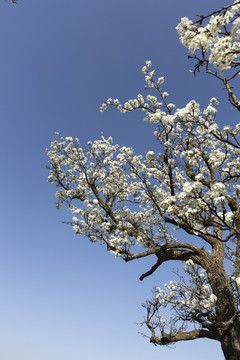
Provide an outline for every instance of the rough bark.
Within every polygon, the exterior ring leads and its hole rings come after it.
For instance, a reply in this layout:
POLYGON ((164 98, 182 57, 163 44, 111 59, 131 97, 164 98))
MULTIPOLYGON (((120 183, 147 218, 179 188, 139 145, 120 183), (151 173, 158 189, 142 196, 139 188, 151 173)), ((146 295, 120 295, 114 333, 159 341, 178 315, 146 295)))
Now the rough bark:
POLYGON ((216 305, 216 318, 212 330, 217 335, 221 345, 224 356, 226 360, 240 360, 240 325, 239 316, 232 288, 229 282, 228 276, 224 267, 224 244, 219 242, 213 248, 213 254, 214 260, 209 267, 208 278, 214 292, 218 298, 216 305))
POLYGON ((236 320, 235 324, 234 325, 226 334, 221 342, 221 345, 224 356, 226 360, 239 360, 240 358, 240 322, 236 320))

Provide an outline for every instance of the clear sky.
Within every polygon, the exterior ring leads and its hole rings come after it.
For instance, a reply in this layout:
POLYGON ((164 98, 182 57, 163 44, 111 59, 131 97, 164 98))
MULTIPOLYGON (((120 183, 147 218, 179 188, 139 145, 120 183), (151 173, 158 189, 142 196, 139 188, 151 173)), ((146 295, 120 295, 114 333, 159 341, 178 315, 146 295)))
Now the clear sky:
POLYGON ((71 228, 61 223, 70 216, 65 210, 57 211, 54 205, 55 187, 45 182, 48 175, 46 149, 54 138, 54 132, 58 131, 64 136, 79 137, 82 143, 99 138, 102 131, 107 136, 112 136, 119 145, 133 146, 139 154, 152 148, 152 125, 144 123, 142 112, 124 115, 112 110, 100 113, 97 106, 109 97, 118 98, 123 102, 141 93, 145 94, 144 85, 144 76, 141 71, 144 61, 150 59, 159 76, 164 76, 166 89, 170 93, 169 100, 182 108, 189 100, 196 99, 204 108, 213 95, 220 98, 219 123, 228 123, 233 121, 236 114, 224 99, 220 84, 202 74, 195 79, 189 71, 192 67, 191 61, 187 59, 187 51, 179 42, 175 27, 183 16, 193 17, 197 13, 206 14, 226 4, 223 0, 68 0, 19 0, 19 6, 0 0, 0 78, 1 168, 0 287, 0 360, 113 360, 131 359, 198 360, 223 359, 220 347, 215 341, 201 340, 176 344, 175 349, 155 347, 137 332, 146 330, 135 324, 143 319, 144 313, 141 303, 150 296, 153 285, 160 285, 174 277, 167 271, 175 265, 166 266, 142 282, 138 280, 139 276, 151 267, 153 259, 149 259, 127 264, 106 252, 104 247, 96 246, 83 237, 75 237, 71 228))

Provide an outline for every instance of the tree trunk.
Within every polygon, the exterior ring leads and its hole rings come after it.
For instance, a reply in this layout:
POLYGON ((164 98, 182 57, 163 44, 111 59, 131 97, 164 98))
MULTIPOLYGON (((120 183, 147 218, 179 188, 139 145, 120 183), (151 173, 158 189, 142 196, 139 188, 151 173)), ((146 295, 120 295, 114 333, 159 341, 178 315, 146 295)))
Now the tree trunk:
POLYGON ((228 332, 223 338, 221 342, 221 346, 226 360, 240 360, 240 324, 238 321, 228 332))

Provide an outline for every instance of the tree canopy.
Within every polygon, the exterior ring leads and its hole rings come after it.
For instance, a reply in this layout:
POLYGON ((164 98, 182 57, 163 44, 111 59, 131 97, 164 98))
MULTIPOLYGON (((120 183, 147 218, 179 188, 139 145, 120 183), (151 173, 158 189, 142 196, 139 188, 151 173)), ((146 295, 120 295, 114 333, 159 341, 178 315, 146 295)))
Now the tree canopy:
MULTIPOLYGON (((142 69, 145 76, 147 96, 140 94, 121 105, 118 99, 109 99, 99 107, 101 112, 112 106, 124 113, 140 109, 145 115, 144 120, 152 124, 154 139, 158 145, 158 151, 149 150, 145 155, 135 154, 133 148, 117 146, 111 137, 100 139, 82 146, 78 138, 63 137, 57 133, 57 138, 48 150, 50 174, 48 181, 57 185, 56 208, 66 203, 72 213, 71 225, 76 234, 85 235, 90 241, 105 244, 108 251, 127 262, 153 255, 157 258, 151 269, 141 275, 140 280, 152 274, 165 262, 173 260, 184 263, 184 273, 176 272, 177 279, 165 285, 165 289, 155 287, 153 298, 145 302, 146 314, 144 323, 150 331, 150 342, 156 345, 166 345, 183 340, 207 338, 219 341, 226 359, 240 359, 240 324, 239 311, 240 277, 240 122, 233 126, 227 124, 221 128, 217 121, 218 100, 214 96, 204 110, 194 99, 183 108, 178 108, 167 100, 168 94, 164 88, 164 78, 156 76, 149 59, 142 69), (168 319, 161 317, 162 307, 169 307, 173 315, 168 319), (186 241, 182 241, 183 236, 177 237, 179 228, 187 234, 186 241)), ((184 17, 176 27, 181 42, 190 52, 189 58, 196 60, 193 71, 194 76, 202 70, 222 83, 227 92, 228 100, 236 110, 240 111, 240 103, 233 87, 239 76, 240 30, 240 0, 206 16, 198 15, 196 22, 184 17)))

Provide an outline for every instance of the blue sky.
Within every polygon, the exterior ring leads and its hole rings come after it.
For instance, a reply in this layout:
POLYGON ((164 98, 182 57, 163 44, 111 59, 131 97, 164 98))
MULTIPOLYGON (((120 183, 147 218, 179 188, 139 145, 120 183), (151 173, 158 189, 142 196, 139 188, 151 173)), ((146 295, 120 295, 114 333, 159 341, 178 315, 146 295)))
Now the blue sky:
POLYGON ((169 100, 180 107, 193 98, 204 107, 213 95, 220 98, 219 123, 233 122, 236 115, 224 98, 224 93, 215 79, 209 79, 203 74, 194 79, 190 71, 192 64, 187 58, 187 51, 179 42, 175 27, 183 16, 193 17, 196 13, 205 14, 226 4, 226 1, 168 0, 84 0, 19 0, 18 7, 0 0, 0 38, 1 54, 0 58, 1 184, 0 284, 1 288, 0 305, 0 358, 4 360, 77 360, 166 359, 223 359, 219 344, 205 340, 176 344, 175 349, 155 347, 137 332, 145 330, 136 325, 145 315, 140 303, 151 296, 151 288, 172 279, 173 275, 169 271, 175 264, 167 265, 141 283, 137 278, 152 265, 152 259, 126 264, 105 251, 104 247, 96 246, 83 237, 75 237, 71 228, 61 223, 69 216, 65 210, 55 211, 54 187, 46 182, 48 175, 46 149, 54 138, 54 132, 58 131, 65 136, 78 136, 82 143, 99 138, 102 131, 107 136, 112 136, 119 145, 133 146, 139 154, 152 148, 152 125, 144 123, 142 113, 123 115, 111 109, 101 114, 97 106, 109 97, 118 98, 123 102, 140 93, 144 94, 144 77, 141 70, 145 60, 151 59, 158 74, 165 77, 165 86, 170 95, 169 100))

